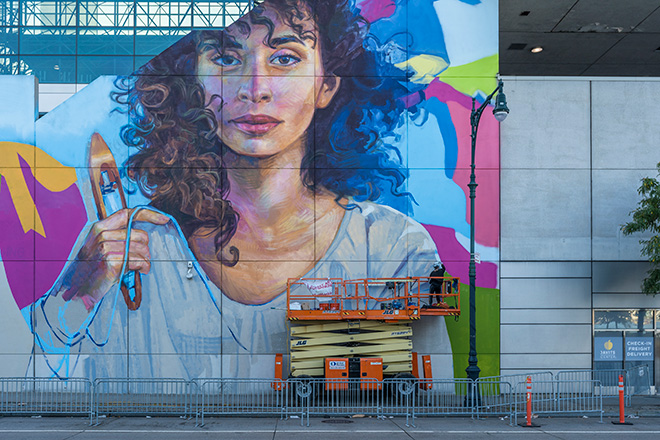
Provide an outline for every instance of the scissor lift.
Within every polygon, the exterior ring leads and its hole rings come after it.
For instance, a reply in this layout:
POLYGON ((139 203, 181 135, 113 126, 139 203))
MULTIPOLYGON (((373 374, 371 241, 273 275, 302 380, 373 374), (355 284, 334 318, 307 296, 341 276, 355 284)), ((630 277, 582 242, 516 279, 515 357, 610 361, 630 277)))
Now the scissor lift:
MULTIPOLYGON (((387 376, 400 375, 417 376, 416 358, 413 354, 411 322, 425 316, 460 316, 458 287, 460 282, 456 277, 436 278, 442 281, 442 293, 431 295, 428 291, 430 277, 410 277, 406 278, 368 278, 352 280, 344 280, 337 278, 290 278, 287 283, 287 318, 289 325, 290 377, 328 377, 329 362, 336 364, 338 358, 365 358, 382 359, 383 374, 387 376), (313 293, 314 286, 325 283, 325 293, 313 293), (438 295, 441 299, 440 305, 435 305, 438 295), (332 288, 326 288, 329 282, 332 288)), ((282 378, 283 357, 279 354, 276 360, 276 377, 282 378)))

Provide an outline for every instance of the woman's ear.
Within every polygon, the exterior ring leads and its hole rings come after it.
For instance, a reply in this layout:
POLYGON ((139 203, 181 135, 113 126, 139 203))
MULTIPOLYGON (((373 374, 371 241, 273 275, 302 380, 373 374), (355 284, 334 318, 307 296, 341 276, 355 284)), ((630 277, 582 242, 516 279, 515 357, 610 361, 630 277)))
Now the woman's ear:
POLYGON ((327 107, 331 102, 339 88, 341 78, 336 76, 330 76, 325 78, 324 78, 318 93, 316 101, 316 108, 319 109, 327 107))

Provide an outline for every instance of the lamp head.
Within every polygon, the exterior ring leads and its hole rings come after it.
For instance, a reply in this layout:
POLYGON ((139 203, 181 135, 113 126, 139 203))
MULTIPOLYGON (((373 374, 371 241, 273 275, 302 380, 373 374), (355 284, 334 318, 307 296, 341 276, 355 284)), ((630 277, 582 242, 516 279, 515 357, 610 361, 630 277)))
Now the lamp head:
POLYGON ((494 110, 493 108, 493 113, 497 121, 500 122, 504 121, 508 115, 509 111, 506 101, 506 97, 503 91, 503 83, 501 80, 499 83, 499 92, 496 98, 496 104, 494 110))

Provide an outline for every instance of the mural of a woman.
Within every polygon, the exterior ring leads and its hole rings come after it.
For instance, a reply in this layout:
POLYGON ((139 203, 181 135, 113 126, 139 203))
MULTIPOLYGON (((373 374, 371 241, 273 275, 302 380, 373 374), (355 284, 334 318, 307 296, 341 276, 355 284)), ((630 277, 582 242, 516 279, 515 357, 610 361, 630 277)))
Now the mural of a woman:
MULTIPOLYGON (((196 31, 143 67, 134 76, 118 81, 114 98, 129 115, 129 123, 122 128, 122 140, 139 151, 129 157, 125 171, 151 203, 133 218, 124 209, 94 224, 82 241, 81 248, 50 294, 41 301, 37 315, 49 325, 35 326, 43 351, 52 353, 59 344, 67 355, 86 339, 94 344, 84 367, 91 376, 211 377, 220 375, 270 377, 273 362, 259 362, 286 350, 285 289, 288 277, 333 277, 344 278, 424 276, 438 257, 435 245, 424 228, 405 214, 378 202, 385 197, 406 208, 411 197, 404 190, 406 174, 400 151, 388 143, 404 123, 405 72, 398 77, 381 77, 375 53, 365 50, 369 27, 347 0, 268 0, 224 31, 196 31), (118 281, 123 269, 143 272, 143 305, 131 313, 117 306, 118 281), (191 282, 180 268, 192 260, 198 275, 191 282), (72 304, 84 304, 84 313, 72 304)), ((444 322, 439 318, 433 335, 439 352, 451 353, 444 322)), ((49 362, 50 369, 59 374, 61 367, 49 362)))

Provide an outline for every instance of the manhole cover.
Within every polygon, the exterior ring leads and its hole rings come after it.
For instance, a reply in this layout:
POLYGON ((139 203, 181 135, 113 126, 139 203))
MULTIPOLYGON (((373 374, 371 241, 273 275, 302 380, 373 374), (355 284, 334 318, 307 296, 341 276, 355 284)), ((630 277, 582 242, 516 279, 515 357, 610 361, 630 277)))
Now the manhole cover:
POLYGON ((353 423, 353 420, 343 419, 328 419, 327 420, 323 420, 321 421, 325 423, 338 424, 346 424, 353 423))

